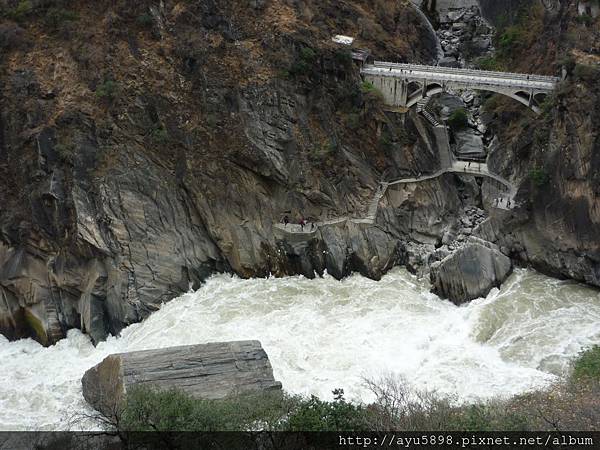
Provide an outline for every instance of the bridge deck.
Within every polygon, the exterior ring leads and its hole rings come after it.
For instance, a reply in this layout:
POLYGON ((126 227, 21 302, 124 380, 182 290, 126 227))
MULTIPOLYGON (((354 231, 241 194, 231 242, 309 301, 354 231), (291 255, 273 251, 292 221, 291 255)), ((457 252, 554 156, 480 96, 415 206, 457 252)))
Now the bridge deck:
POLYGON ((468 69, 462 69, 398 63, 375 62, 375 64, 366 66, 362 69, 362 73, 368 75, 399 78, 421 79, 431 81, 440 81, 453 82, 468 85, 488 85, 517 88, 535 89, 545 91, 552 91, 559 79, 555 77, 537 75, 519 74, 468 69))

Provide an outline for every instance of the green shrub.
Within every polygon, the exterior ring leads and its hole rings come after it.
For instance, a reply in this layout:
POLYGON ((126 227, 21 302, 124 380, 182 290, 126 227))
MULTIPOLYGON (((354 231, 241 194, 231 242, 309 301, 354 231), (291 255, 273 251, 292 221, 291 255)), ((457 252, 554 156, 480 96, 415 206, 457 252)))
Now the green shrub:
POLYGON ((149 28, 153 26, 154 20, 151 14, 147 13, 143 13, 136 18, 136 23, 142 27, 147 28, 149 28))
POLYGON ((292 76, 296 77, 305 76, 310 76, 312 72, 312 66, 304 61, 295 61, 288 70, 288 73, 292 76))
POLYGON ((392 134, 386 129, 381 134, 378 141, 378 145, 382 150, 387 151, 392 150, 394 145, 393 138, 392 134))
POLYGON ((345 116, 345 120, 346 126, 352 130, 355 130, 359 128, 361 124, 361 117, 359 113, 355 112, 351 112, 345 116))
POLYGON ((291 68, 287 69, 282 69, 278 71, 277 76, 278 78, 285 79, 290 79, 292 76, 291 68))
POLYGON ((28 15, 32 13, 33 9, 32 3, 28 0, 21 0, 15 7, 7 11, 7 16, 11 19, 17 21, 21 21, 25 19, 28 15))
POLYGON ((343 396, 343 390, 334 390, 335 400, 332 402, 323 401, 314 396, 300 402, 298 404, 290 414, 285 423, 285 429, 289 431, 316 431, 320 432, 333 431, 363 431, 367 430, 367 424, 366 420, 367 412, 365 408, 361 406, 346 402, 343 396))
POLYGON ((468 125, 468 120, 467 111, 463 108, 458 108, 453 112, 448 119, 448 125, 452 128, 450 129, 457 131, 466 128, 468 125))
POLYGON ((121 419, 121 427, 126 430, 139 431, 221 431, 239 429, 240 425, 237 421, 236 412, 227 404, 223 402, 215 402, 195 399, 184 393, 176 390, 166 391, 154 391, 149 388, 137 387, 127 393, 127 404, 123 411, 121 419))
POLYGON ((489 412, 483 405, 470 405, 462 409, 460 413, 456 415, 452 428, 463 431, 489 431, 493 429, 489 412))
POLYGON ((197 399, 181 391, 175 390, 163 391, 144 386, 137 386, 132 389, 128 389, 126 403, 121 413, 119 428, 123 430, 140 431, 243 431, 259 427, 265 429, 273 430, 279 427, 291 406, 298 399, 285 396, 280 393, 241 396, 218 400, 197 399))
POLYGON ((327 160, 331 158, 335 154, 337 150, 337 145, 331 141, 321 146, 316 146, 312 148, 309 154, 309 159, 315 162, 319 162, 327 160))
POLYGON ((577 22, 586 26, 588 26, 594 23, 594 18, 591 16, 587 14, 584 14, 577 16, 576 19, 577 22))
POLYGON ((364 100, 368 110, 377 110, 382 106, 384 102, 384 98, 382 93, 371 82, 367 81, 363 81, 361 84, 360 89, 363 95, 364 100))
POLYGON ((122 409, 118 426, 120 430, 135 431, 246 431, 251 429, 297 431, 321 431, 366 430, 366 408, 345 401, 342 390, 333 391, 336 395, 333 402, 323 401, 314 396, 307 398, 276 393, 239 396, 218 400, 206 400, 194 398, 183 392, 176 390, 162 391, 143 386, 137 386, 127 392, 126 403, 122 409))
MULTIPOLYGON (((549 142, 550 138, 550 130, 546 125, 541 125, 536 127, 533 134, 533 142, 537 148, 546 148, 549 142)), ((550 118, 543 117, 546 120, 550 120, 550 118)))
POLYGON ((366 431, 389 430, 418 431, 520 431, 562 428, 588 430, 596 429, 600 414, 599 406, 600 382, 600 347, 597 346, 582 353, 574 364, 575 373, 582 378, 568 386, 555 386, 545 391, 533 392, 510 399, 458 406, 451 400, 431 392, 414 390, 405 380, 389 377, 374 381, 365 380, 367 387, 375 396, 375 402, 367 406, 346 401, 342 390, 334 390, 334 401, 325 401, 315 397, 290 396, 279 392, 234 396, 219 400, 201 400, 177 390, 161 391, 144 386, 137 386, 128 390, 126 400, 117 417, 109 418, 108 422, 121 431, 299 431, 366 431))
POLYGON ((499 51, 500 55, 504 57, 508 57, 520 44, 523 38, 522 34, 522 30, 517 26, 510 26, 502 33, 498 41, 499 45, 499 51))
POLYGON ((352 55, 351 51, 347 50, 339 50, 335 53, 334 57, 336 64, 344 68, 345 69, 352 67, 352 55))
POLYGON ((118 91, 118 85, 115 81, 108 79, 103 82, 97 87, 96 92, 96 97, 104 99, 112 100, 117 97, 118 91))
POLYGON ((556 107, 557 103, 557 99, 554 93, 546 96, 540 105, 541 114, 543 118, 547 121, 551 120, 552 116, 552 112, 556 107))
POLYGON ((155 127, 151 132, 151 136, 152 140, 158 143, 165 143, 168 141, 169 135, 167 131, 164 127, 160 126, 155 127))
POLYGON ((377 89, 373 84, 372 82, 368 81, 363 81, 361 84, 361 92, 366 93, 375 92, 378 90, 377 89))
POLYGON ((588 82, 592 82, 597 81, 600 77, 600 69, 596 67, 588 65, 582 64, 576 64, 573 73, 576 78, 583 81, 588 82))
POLYGON ((307 63, 311 64, 315 62, 317 57, 316 53, 312 48, 308 47, 303 47, 300 51, 300 58, 307 63))
POLYGON ((511 410, 505 402, 490 402, 458 407, 453 408, 447 416, 444 426, 445 429, 456 431, 470 431, 475 432, 500 430, 505 431, 523 431, 529 429, 529 423, 524 412, 511 410))
POLYGON ((578 380, 588 378, 600 380, 600 346, 596 345, 581 352, 573 364, 573 370, 572 379, 578 380))
POLYGON ((73 21, 77 21, 78 17, 76 13, 62 8, 50 7, 46 13, 45 17, 45 21, 48 26, 52 28, 57 29, 66 22, 73 21))
POLYGON ((476 67, 481 70, 496 71, 504 71, 504 65, 498 61, 498 59, 492 56, 487 57, 481 57, 476 59, 475 62, 476 67))
POLYGON ((56 153, 57 151, 58 156, 63 162, 68 163, 72 163, 75 153, 75 146, 72 144, 57 144, 55 147, 56 153))
POLYGON ((548 182, 549 178, 548 174, 545 172, 543 168, 538 167, 534 167, 530 172, 530 177, 535 186, 540 187, 544 186, 547 182, 548 182))
POLYGON ((316 64, 318 58, 316 53, 311 47, 302 47, 299 53, 299 55, 288 70, 289 75, 295 77, 315 77, 318 73, 318 68, 316 64))

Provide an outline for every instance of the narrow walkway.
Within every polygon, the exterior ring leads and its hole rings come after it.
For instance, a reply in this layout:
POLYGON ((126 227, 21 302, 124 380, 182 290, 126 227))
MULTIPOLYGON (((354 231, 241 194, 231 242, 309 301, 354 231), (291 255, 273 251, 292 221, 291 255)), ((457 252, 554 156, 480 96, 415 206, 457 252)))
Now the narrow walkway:
POLYGON ((451 166, 441 169, 433 173, 419 177, 413 178, 405 178, 386 183, 390 186, 401 184, 409 184, 434 179, 446 173, 459 173, 482 177, 487 177, 495 180, 507 188, 507 193, 494 199, 492 205, 497 208, 502 209, 513 209, 516 205, 514 201, 517 192, 517 188, 505 179, 489 171, 487 164, 483 163, 471 163, 463 161, 458 161, 454 160, 451 166))
POLYGON ((320 227, 339 224, 348 221, 358 224, 371 224, 375 223, 379 205, 388 188, 393 185, 416 183, 434 179, 446 173, 459 173, 482 177, 487 177, 495 180, 501 184, 507 189, 506 193, 493 199, 492 207, 499 209, 509 210, 515 207, 516 187, 502 177, 489 171, 487 164, 459 161, 454 159, 449 143, 447 127, 439 122, 427 109, 429 97, 419 101, 417 105, 417 111, 426 118, 433 128, 440 151, 440 164, 442 168, 431 174, 410 178, 404 178, 389 182, 380 182, 372 198, 367 205, 366 217, 355 217, 345 216, 325 221, 311 222, 304 225, 275 223, 274 227, 289 234, 306 235, 314 235, 320 227))
POLYGON ((313 222, 308 223, 302 227, 300 224, 291 224, 285 225, 281 223, 274 224, 274 227, 289 234, 304 235, 312 235, 316 233, 320 227, 339 224, 348 221, 358 224, 374 224, 376 218, 380 202, 390 186, 405 184, 417 183, 434 179, 446 173, 451 173, 466 174, 481 177, 487 177, 497 181, 507 188, 506 194, 495 198, 492 203, 492 206, 497 209, 510 210, 516 206, 514 199, 516 192, 516 187, 500 176, 490 172, 486 164, 482 163, 470 163, 462 161, 453 161, 451 166, 439 170, 431 174, 424 175, 419 177, 404 178, 389 182, 381 182, 378 187, 373 197, 369 203, 366 216, 361 218, 345 216, 325 221, 313 222))
POLYGON ((325 221, 314 222, 310 222, 303 226, 296 224, 287 224, 287 225, 280 223, 274 224, 274 227, 287 233, 302 235, 311 235, 317 232, 319 227, 339 224, 348 221, 358 224, 373 224, 376 218, 380 202, 387 190, 388 183, 382 181, 375 192, 373 197, 369 202, 367 208, 367 212, 365 217, 357 217, 343 216, 325 221))

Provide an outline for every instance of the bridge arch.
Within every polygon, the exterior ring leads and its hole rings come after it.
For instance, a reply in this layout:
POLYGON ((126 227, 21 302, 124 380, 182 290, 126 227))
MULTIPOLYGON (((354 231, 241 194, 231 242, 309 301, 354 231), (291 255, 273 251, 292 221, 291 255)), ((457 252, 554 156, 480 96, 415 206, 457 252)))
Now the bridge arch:
MULTIPOLYGON (((538 114, 541 112, 540 106, 547 94, 543 92, 531 93, 523 90, 513 91, 492 86, 479 86, 468 89, 472 90, 492 92, 507 96, 517 101, 538 114)), ((430 97, 443 92, 447 92, 447 88, 441 84, 436 82, 427 83, 424 89, 420 89, 412 93, 412 95, 409 93, 406 106, 410 108, 415 105, 423 98, 430 97)), ((463 89, 462 87, 455 90, 463 89)))
POLYGON ((422 95, 423 90, 422 92, 423 87, 422 83, 421 83, 417 81, 412 81, 407 83, 407 94, 408 98, 413 98, 411 97, 422 95))

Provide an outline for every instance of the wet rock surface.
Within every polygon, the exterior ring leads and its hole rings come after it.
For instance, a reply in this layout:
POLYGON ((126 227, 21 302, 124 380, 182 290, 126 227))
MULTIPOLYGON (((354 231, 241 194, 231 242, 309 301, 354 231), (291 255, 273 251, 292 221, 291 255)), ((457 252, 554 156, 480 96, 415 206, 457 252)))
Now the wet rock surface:
POLYGON ((486 296, 492 288, 497 287, 507 278, 512 269, 512 264, 510 259, 499 251, 498 247, 480 239, 472 237, 456 251, 431 265, 430 277, 432 286, 432 291, 443 298, 447 298, 458 305, 477 298, 486 296))

